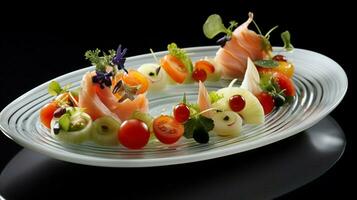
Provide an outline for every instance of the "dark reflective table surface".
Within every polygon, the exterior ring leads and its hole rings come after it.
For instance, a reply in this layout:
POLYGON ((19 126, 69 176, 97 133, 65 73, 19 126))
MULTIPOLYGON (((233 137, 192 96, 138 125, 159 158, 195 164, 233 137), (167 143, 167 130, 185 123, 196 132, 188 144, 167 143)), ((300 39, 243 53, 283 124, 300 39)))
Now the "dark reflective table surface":
POLYGON ((337 123, 332 117, 328 116, 311 128, 294 136, 273 144, 254 150, 234 155, 206 161, 171 166, 147 168, 104 168, 74 164, 60 161, 26 149, 21 150, 5 167, 0 176, 0 193, 6 199, 31 199, 48 197, 65 199, 69 197, 89 198, 99 194, 102 200, 113 196, 122 199, 238 199, 269 199, 281 196, 306 184, 322 175, 337 162, 344 152, 346 142, 344 133, 337 123))

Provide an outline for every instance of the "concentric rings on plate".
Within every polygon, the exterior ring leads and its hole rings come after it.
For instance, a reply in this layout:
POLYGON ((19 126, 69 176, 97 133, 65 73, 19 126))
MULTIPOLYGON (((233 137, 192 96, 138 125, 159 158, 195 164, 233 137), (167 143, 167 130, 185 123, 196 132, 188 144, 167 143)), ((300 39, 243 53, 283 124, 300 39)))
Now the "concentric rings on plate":
MULTIPOLYGON (((47 82, 26 93, 8 105, 0 114, 0 128, 7 136, 25 147, 48 155, 55 158, 71 162, 98 166, 119 167, 134 167, 159 166, 199 161, 237 153, 260 147, 283 139, 300 132, 312 126, 333 110, 343 98, 347 90, 348 83, 346 74, 338 64, 326 56, 310 51, 296 48, 293 53, 281 53, 294 63, 296 71, 293 79, 295 83, 297 93, 291 104, 282 107, 268 115, 264 124, 258 126, 244 125, 241 137, 228 138, 213 136, 208 144, 199 144, 192 140, 182 139, 176 144, 168 146, 157 142, 150 143, 143 150, 129 150, 121 146, 110 147, 100 146, 90 142, 82 144, 70 144, 62 143, 54 138, 39 122, 39 111, 42 106, 50 101, 51 97, 47 93, 47 82)), ((148 95, 150 106, 150 113, 155 116, 163 113, 170 113, 173 105, 181 99, 184 91, 189 101, 196 101, 198 88, 194 83, 186 85, 176 85, 160 93, 152 93, 148 95)), ((84 73, 93 69, 93 67, 89 67, 55 78, 62 85, 73 83, 72 87, 78 87, 84 73)), ((205 56, 214 56, 218 46, 186 48, 194 61, 205 56)), ((136 68, 145 63, 155 62, 150 54, 132 57, 127 59, 127 66, 136 68)), ((219 82, 206 83, 208 90, 215 90, 227 86, 228 82, 223 80, 219 82)), ((162 56, 167 52, 159 52, 157 56, 162 56)), ((273 50, 282 52, 279 47, 273 50)))

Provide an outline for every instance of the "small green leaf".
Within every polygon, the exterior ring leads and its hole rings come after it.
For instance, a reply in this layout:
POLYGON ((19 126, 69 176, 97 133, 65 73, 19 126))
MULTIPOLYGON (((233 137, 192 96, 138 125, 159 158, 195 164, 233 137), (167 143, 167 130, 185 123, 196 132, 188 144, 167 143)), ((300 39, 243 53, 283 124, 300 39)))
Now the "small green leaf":
POLYGON ((62 92, 63 90, 58 82, 54 81, 51 81, 48 86, 48 93, 53 96, 56 96, 62 92))
POLYGON ((67 132, 70 128, 70 115, 71 114, 67 113, 65 114, 64 114, 60 117, 59 122, 61 129, 67 132))
POLYGON ((168 45, 167 48, 169 52, 169 54, 179 59, 185 66, 190 74, 192 73, 193 69, 193 65, 191 60, 187 55, 186 51, 182 49, 179 48, 176 43, 172 43, 168 45))
POLYGON ((267 68, 274 68, 278 66, 279 66, 279 62, 274 60, 257 60, 253 62, 256 63, 254 64, 260 67, 267 68))
POLYGON ((200 124, 205 130, 207 132, 211 131, 214 127, 214 123, 212 119, 205 117, 201 115, 198 117, 198 121, 200 124))
POLYGON ((184 137, 187 138, 191 138, 193 137, 193 133, 195 129, 196 125, 196 118, 192 118, 188 120, 184 125, 184 137))
POLYGON ((219 95, 216 91, 212 91, 208 93, 210 94, 209 95, 211 103, 212 104, 223 98, 223 95, 219 95))
POLYGON ((284 31, 286 32, 281 33, 281 39, 283 40, 284 44, 284 49, 288 51, 292 51, 294 48, 292 44, 291 43, 291 37, 289 31, 284 31))
POLYGON ((210 39, 214 38, 214 37, 220 33, 226 33, 227 35, 228 31, 227 29, 224 25, 221 18, 218 14, 213 14, 209 16, 203 26, 203 31, 205 36, 210 39))

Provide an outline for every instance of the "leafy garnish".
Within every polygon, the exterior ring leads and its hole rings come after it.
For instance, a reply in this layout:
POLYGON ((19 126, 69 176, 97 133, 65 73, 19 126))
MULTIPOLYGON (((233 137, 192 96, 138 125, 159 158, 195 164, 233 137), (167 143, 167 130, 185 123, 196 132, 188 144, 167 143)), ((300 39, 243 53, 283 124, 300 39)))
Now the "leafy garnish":
POLYGON ((213 38, 220 33, 224 33, 228 36, 231 36, 232 34, 232 30, 239 25, 238 24, 236 21, 229 21, 230 25, 227 29, 225 26, 222 21, 221 17, 217 14, 213 14, 208 17, 203 26, 203 30, 204 34, 208 39, 212 39, 213 38))
POLYGON ((169 54, 179 59, 185 66, 190 74, 192 73, 193 69, 193 65, 191 60, 187 55, 186 51, 182 49, 178 48, 178 46, 174 43, 172 43, 168 45, 167 48, 169 52, 169 54))
POLYGON ((113 59, 116 55, 116 51, 114 50, 109 50, 109 54, 106 54, 104 51, 102 56, 100 56, 101 50, 97 49, 93 51, 92 50, 88 50, 85 54, 85 58, 91 62, 96 67, 96 71, 106 72, 106 68, 107 66, 111 66, 113 65, 112 61, 113 59))
POLYGON ((67 132, 70 128, 70 114, 68 113, 64 114, 59 118, 59 124, 61 129, 67 132))
POLYGON ((261 73, 260 76, 260 86, 263 90, 264 91, 268 92, 273 98, 275 103, 275 106, 279 107, 286 103, 290 101, 291 99, 286 97, 285 93, 285 90, 281 90, 279 86, 276 82, 271 73, 261 73))
POLYGON ((209 95, 211 103, 212 104, 223 98, 223 95, 219 95, 216 91, 212 91, 208 93, 210 94, 209 95))
POLYGON ((51 81, 48 86, 48 93, 53 96, 56 96, 62 93, 67 92, 68 92, 68 90, 71 85, 72 84, 68 84, 66 85, 62 88, 58 82, 56 81, 51 81))
POLYGON ((254 61, 254 64, 260 67, 267 68, 274 68, 279 66, 279 62, 274 60, 268 59, 270 60, 258 60, 254 61))
POLYGON ((195 114, 199 113, 200 110, 198 104, 192 103, 186 103, 186 104, 188 107, 190 111, 190 116, 197 115, 195 114))
POLYGON ((284 49, 287 51, 292 51, 294 48, 292 44, 291 43, 290 37, 291 38, 289 31, 284 31, 286 32, 281 33, 281 39, 283 40, 284 44, 284 49))
MULTIPOLYGON (((206 134, 214 128, 214 123, 212 119, 199 115, 200 116, 190 118, 184 125, 185 130, 184 132, 184 136, 187 138, 193 138, 195 130, 199 130, 200 132, 204 131, 206 134)), ((198 139, 194 139, 198 142, 201 142, 196 140, 198 139)))

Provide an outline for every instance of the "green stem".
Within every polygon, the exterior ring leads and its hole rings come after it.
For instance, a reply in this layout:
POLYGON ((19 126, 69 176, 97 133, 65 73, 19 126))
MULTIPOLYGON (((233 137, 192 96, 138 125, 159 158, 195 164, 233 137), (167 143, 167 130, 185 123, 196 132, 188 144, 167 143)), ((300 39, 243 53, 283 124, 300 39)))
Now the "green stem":
POLYGON ((253 23, 257 29, 260 35, 263 35, 259 27, 255 21, 254 18, 252 21, 253 23))
POLYGON ((160 63, 153 50, 150 48, 150 51, 152 55, 157 63, 158 64, 160 65, 160 63))
POLYGON ((265 35, 264 37, 268 39, 270 38, 268 38, 271 32, 274 31, 277 27, 278 29, 278 25, 275 26, 268 31, 265 35))

